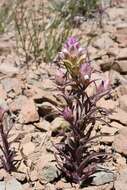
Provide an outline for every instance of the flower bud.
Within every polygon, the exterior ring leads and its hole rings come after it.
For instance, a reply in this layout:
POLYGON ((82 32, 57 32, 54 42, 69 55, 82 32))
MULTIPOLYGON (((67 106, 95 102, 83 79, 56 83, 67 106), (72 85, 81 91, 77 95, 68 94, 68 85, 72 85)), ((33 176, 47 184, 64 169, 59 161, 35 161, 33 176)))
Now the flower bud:
POLYGON ((76 38, 72 36, 73 37, 69 37, 65 45, 63 46, 66 48, 71 48, 75 46, 75 47, 79 48, 80 45, 76 38))
POLYGON ((79 58, 82 54, 83 56, 84 50, 84 48, 80 47, 80 44, 75 37, 72 37, 68 38, 68 39, 63 48, 61 52, 62 53, 61 55, 65 54, 64 55, 64 58, 67 59, 71 60, 79 58))
POLYGON ((65 120, 70 122, 71 120, 72 122, 73 117, 73 113, 71 109, 69 107, 65 107, 62 114, 63 114, 63 116, 65 120))
POLYGON ((109 90, 110 86, 110 83, 108 79, 106 80, 102 80, 101 83, 97 88, 97 93, 102 93, 108 90, 109 90))
POLYGON ((89 63, 85 63, 81 65, 80 70, 80 74, 82 81, 89 81, 91 77, 92 72, 92 68, 90 64, 89 63))
POLYGON ((56 83, 59 85, 63 85, 64 84, 66 79, 65 78, 65 74, 62 70, 58 70, 56 73, 55 78, 56 83))

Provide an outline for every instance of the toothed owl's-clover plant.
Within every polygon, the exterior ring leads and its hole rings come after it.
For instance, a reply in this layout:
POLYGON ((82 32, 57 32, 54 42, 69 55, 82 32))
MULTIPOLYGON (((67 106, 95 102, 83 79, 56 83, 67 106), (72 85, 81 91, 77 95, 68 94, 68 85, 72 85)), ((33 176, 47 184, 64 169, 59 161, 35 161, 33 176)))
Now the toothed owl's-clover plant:
POLYGON ((98 162, 102 162, 107 156, 106 152, 96 152, 90 148, 94 140, 100 136, 98 135, 92 136, 91 134, 94 128, 97 121, 100 121, 106 123, 104 119, 107 114, 109 114, 108 110, 97 106, 97 101, 104 96, 110 92, 110 87, 109 80, 101 80, 100 83, 93 79, 92 74, 96 72, 88 58, 87 51, 83 48, 75 37, 70 37, 67 41, 63 47, 62 51, 59 53, 58 69, 56 73, 55 80, 62 97, 65 99, 66 105, 63 107, 58 107, 59 114, 70 124, 70 130, 64 134, 63 140, 59 143, 55 144, 56 151, 55 156, 57 163, 59 168, 67 179, 71 182, 76 183, 81 183, 87 180, 96 172, 97 164, 98 162), (93 84, 96 90, 92 95, 89 95, 88 90, 91 86, 93 84))

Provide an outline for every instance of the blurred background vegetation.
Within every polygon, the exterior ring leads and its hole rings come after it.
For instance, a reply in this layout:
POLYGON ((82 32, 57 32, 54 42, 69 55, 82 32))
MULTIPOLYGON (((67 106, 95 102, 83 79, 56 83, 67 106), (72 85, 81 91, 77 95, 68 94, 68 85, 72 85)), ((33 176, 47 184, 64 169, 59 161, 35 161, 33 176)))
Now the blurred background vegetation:
POLYGON ((6 3, 3 3, 0 7, 0 34, 10 29, 12 26, 15 32, 15 36, 17 47, 18 52, 20 56, 25 56, 25 62, 28 63, 30 59, 38 63, 42 61, 42 60, 46 62, 51 62, 55 57, 57 53, 61 48, 62 44, 64 43, 68 36, 73 33, 73 28, 77 27, 83 19, 85 20, 89 18, 93 18, 95 12, 98 12, 101 4, 101 0, 49 0, 39 1, 33 0, 29 1, 23 0, 6 0, 6 3))

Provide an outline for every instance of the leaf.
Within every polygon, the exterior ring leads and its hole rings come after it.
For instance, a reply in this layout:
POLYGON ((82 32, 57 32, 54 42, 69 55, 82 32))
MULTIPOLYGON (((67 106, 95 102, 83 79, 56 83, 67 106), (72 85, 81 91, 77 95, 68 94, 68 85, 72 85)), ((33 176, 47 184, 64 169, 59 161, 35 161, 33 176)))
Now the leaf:
POLYGON ((86 167, 88 163, 92 161, 94 159, 99 159, 97 158, 106 156, 106 153, 95 153, 91 154, 84 159, 81 163, 78 169, 78 173, 79 172, 83 171, 85 167, 86 167))
POLYGON ((96 172, 96 168, 97 168, 96 164, 92 164, 88 166, 83 170, 83 176, 82 174, 81 180, 82 182, 86 180, 90 177, 92 177, 90 176, 96 172))

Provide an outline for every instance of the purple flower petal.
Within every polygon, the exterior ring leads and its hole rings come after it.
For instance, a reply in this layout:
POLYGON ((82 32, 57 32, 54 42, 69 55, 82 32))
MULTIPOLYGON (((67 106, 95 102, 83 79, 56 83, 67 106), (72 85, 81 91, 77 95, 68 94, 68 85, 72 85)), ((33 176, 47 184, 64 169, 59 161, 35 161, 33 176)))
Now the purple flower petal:
POLYGON ((72 111, 69 107, 65 107, 63 113, 62 113, 65 120, 68 121, 72 121, 73 117, 73 115, 72 111))
POLYGON ((92 70, 92 68, 90 64, 89 63, 85 63, 83 64, 82 64, 80 68, 80 72, 81 78, 86 80, 91 78, 92 70))
POLYGON ((55 77, 55 80, 58 85, 63 85, 65 82, 65 73, 61 70, 57 70, 55 77))

